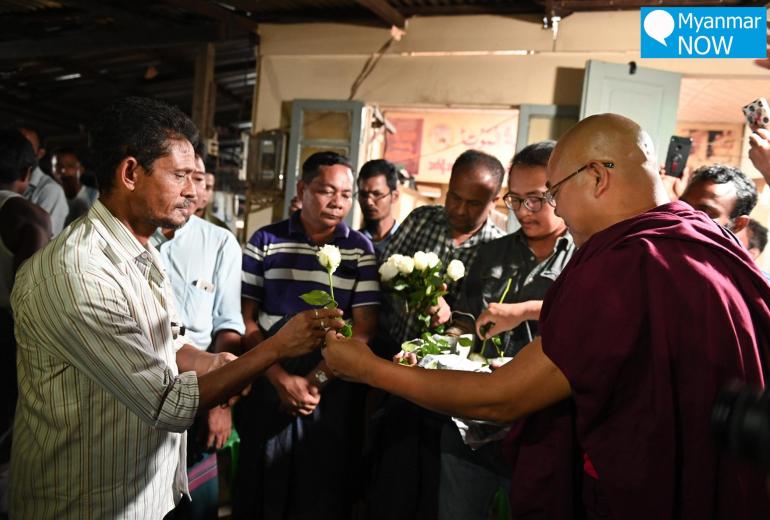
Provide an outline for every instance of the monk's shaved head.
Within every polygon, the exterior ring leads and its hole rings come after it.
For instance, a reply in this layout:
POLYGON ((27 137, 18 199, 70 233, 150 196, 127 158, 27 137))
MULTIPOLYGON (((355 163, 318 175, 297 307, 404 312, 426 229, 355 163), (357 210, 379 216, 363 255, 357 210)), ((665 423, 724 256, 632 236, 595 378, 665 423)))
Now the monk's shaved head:
POLYGON ((548 184, 551 188, 564 180, 556 189, 557 199, 556 212, 565 219, 579 245, 596 233, 616 223, 641 213, 668 201, 664 188, 659 178, 657 160, 651 138, 638 124, 628 118, 615 114, 602 114, 586 118, 573 127, 559 140, 548 164, 548 184), (569 175, 586 165, 584 171, 567 180, 569 175))
POLYGON ((649 165, 652 175, 657 176, 658 169, 656 156, 652 142, 649 136, 640 126, 630 119, 616 114, 602 114, 589 117, 581 121, 569 130, 559 141, 551 160, 558 160, 560 155, 566 155, 576 163, 583 163, 601 158, 612 158, 616 162, 626 162, 638 165, 649 165))

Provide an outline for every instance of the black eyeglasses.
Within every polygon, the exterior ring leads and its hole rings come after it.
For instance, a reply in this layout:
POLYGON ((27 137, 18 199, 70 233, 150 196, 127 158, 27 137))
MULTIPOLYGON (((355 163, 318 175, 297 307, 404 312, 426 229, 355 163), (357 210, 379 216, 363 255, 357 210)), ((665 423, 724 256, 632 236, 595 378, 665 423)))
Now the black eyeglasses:
POLYGON ((371 198, 374 203, 378 202, 393 193, 392 191, 385 193, 381 193, 377 191, 370 192, 365 190, 361 190, 355 193, 357 198, 361 201, 365 201, 370 198, 371 198))
POLYGON ((541 210, 546 199, 545 195, 541 196, 530 196, 523 198, 519 197, 511 192, 508 192, 503 198, 504 204, 510 209, 514 211, 518 211, 522 205, 528 210, 534 213, 541 210))
MULTIPOLYGON (((556 207, 556 202, 555 198, 558 192, 557 188, 578 174, 591 166, 595 162, 593 161, 584 165, 561 180, 549 188, 544 195, 545 200, 552 206, 556 207)), ((602 165, 607 168, 614 168, 615 166, 613 162, 601 162, 602 165)))

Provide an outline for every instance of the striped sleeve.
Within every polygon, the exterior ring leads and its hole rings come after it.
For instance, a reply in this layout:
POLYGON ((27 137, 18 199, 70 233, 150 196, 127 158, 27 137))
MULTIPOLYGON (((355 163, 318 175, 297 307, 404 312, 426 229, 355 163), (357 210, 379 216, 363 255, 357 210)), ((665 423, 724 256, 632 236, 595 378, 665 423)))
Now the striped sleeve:
POLYGON ((189 373, 177 375, 175 370, 154 353, 154 343, 163 344, 167 339, 160 325, 148 338, 132 315, 126 296, 116 282, 93 273, 77 273, 51 277, 40 289, 44 294, 36 301, 46 301, 62 312, 50 313, 50 319, 40 320, 37 333, 49 339, 40 343, 46 345, 135 413, 145 423, 161 430, 183 432, 191 426, 197 411, 199 399, 197 378, 189 373))
POLYGON ((378 270, 373 247, 370 241, 362 240, 362 254, 358 257, 357 264, 358 276, 352 291, 351 302, 351 307, 356 307, 372 305, 378 305, 380 302, 380 291, 378 270))
POLYGON ((264 241, 264 236, 261 230, 257 230, 243 249, 243 255, 241 281, 241 296, 247 298, 262 302, 264 294, 264 262, 265 258, 264 241))

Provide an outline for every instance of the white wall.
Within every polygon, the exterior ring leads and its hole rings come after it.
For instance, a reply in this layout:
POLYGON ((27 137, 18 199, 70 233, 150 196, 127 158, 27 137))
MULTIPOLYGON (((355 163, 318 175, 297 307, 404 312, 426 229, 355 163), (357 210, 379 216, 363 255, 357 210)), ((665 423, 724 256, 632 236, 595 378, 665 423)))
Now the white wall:
MULTIPOLYGON (((469 16, 413 18, 408 21, 405 37, 391 47, 359 90, 354 99, 391 106, 470 106, 509 107, 527 103, 580 105, 585 62, 589 59, 626 63, 633 60, 639 66, 680 72, 686 77, 767 79, 770 86, 770 72, 755 66, 751 60, 727 59, 640 59, 640 16, 639 11, 574 13, 560 22, 557 40, 553 41, 551 29, 543 29, 540 17, 469 16), (528 55, 510 55, 516 51, 527 51, 528 55)), ((347 99, 352 85, 368 58, 388 40, 390 30, 339 24, 267 25, 260 26, 262 56, 254 130, 277 128, 288 123, 290 114, 282 113, 283 103, 296 99, 347 99)), ((267 223, 265 214, 249 219, 248 228, 252 230, 267 223)), ((765 224, 768 220, 768 196, 765 192, 759 216, 765 224)), ((770 270, 770 257, 762 264, 770 270)))
MULTIPOLYGON (((552 41, 552 31, 543 28, 539 17, 470 16, 413 18, 409 20, 405 36, 388 51, 354 98, 387 105, 464 106, 513 106, 526 103, 579 105, 581 96, 583 71, 587 59, 595 59, 623 63, 635 60, 639 66, 677 71, 689 76, 770 77, 770 73, 753 65, 750 60, 642 60, 639 56, 639 11, 572 14, 561 21, 557 41, 552 41), (488 54, 530 50, 533 54, 522 56, 488 54)), ((281 125, 281 103, 301 98, 330 99, 347 99, 353 82, 369 56, 378 50, 389 37, 389 30, 338 24, 297 24, 293 25, 263 25, 260 29, 262 61, 255 129, 275 128, 281 125)))

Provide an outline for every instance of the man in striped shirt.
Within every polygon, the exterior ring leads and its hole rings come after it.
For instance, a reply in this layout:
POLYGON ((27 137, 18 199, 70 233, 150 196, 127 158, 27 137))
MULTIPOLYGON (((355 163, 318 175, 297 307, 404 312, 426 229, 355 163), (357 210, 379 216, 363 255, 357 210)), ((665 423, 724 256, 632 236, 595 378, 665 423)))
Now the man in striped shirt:
POLYGON ((324 326, 342 327, 336 311, 301 314, 258 349, 236 360, 233 354, 208 354, 187 343, 175 317, 170 286, 158 254, 147 241, 157 227, 180 227, 194 208, 195 192, 190 176, 195 169, 193 143, 198 139, 195 127, 182 112, 159 101, 129 97, 115 103, 102 113, 91 133, 92 154, 101 194, 92 209, 20 268, 12 296, 18 346, 19 398, 15 420, 11 467, 11 516, 16 519, 163 518, 188 487, 183 460, 187 430, 195 416, 241 392, 257 374, 283 357, 302 354, 319 345, 324 326))
MULTIPOLYGON (((349 383, 333 380, 318 351, 302 357, 273 366, 255 383, 253 392, 236 407, 236 425, 242 440, 233 512, 235 518, 295 518, 338 519, 347 517, 353 448, 360 436, 350 432, 361 423, 359 397, 349 383), (266 410, 256 417, 255 410, 266 410)), ((260 229, 251 238, 243 253, 242 302, 247 342, 261 350, 263 338, 270 337, 289 316, 309 307, 299 296, 314 289, 329 291, 329 276, 316 257, 320 245, 331 244, 340 249, 342 262, 333 275, 334 297, 347 318, 352 318, 354 337, 369 338, 376 328, 379 288, 373 245, 362 234, 349 228, 343 221, 353 205, 353 177, 348 159, 332 152, 319 152, 309 157, 302 166, 302 177, 296 186, 303 207, 289 219, 260 229)))

